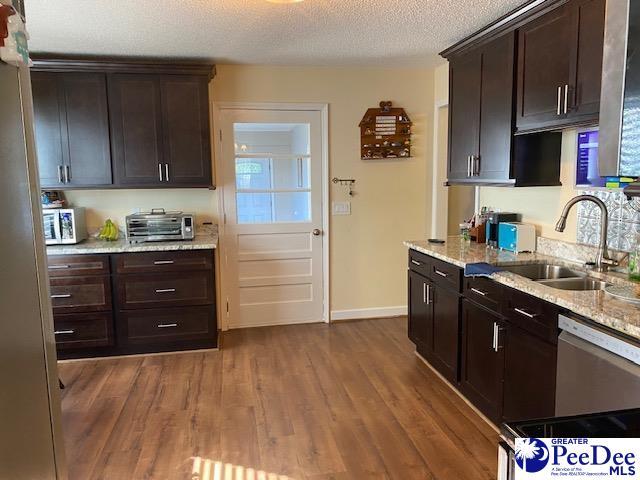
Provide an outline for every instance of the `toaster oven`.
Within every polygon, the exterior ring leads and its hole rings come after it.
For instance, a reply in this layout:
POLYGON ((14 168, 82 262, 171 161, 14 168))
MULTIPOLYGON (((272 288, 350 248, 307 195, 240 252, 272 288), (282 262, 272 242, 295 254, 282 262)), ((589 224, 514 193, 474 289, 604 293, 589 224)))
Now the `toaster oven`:
POLYGON ((152 212, 143 212, 130 215, 126 217, 126 238, 129 243, 138 243, 160 241, 193 240, 195 233, 195 228, 194 215, 181 212, 168 212, 163 209, 152 209, 152 212))

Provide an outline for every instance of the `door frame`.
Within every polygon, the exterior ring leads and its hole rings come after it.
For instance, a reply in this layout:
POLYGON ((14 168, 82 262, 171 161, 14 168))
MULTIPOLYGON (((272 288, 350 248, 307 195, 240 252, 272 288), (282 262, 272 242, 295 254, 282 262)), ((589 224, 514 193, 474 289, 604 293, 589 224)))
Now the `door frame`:
MULTIPOLYGON (((215 185, 217 179, 224 179, 224 171, 221 140, 222 132, 219 126, 221 122, 221 115, 227 110, 259 110, 282 111, 300 111, 319 112, 321 116, 322 173, 321 177, 322 219, 322 230, 323 302, 322 320, 326 323, 331 323, 330 310, 330 289, 329 254, 330 235, 329 206, 329 188, 330 184, 329 175, 329 103, 298 103, 246 102, 222 102, 212 102, 212 117, 214 148, 214 159, 215 185)), ((219 297, 218 308, 221 330, 226 332, 229 328, 229 318, 227 306, 229 295, 229 282, 225 281, 228 275, 227 258, 224 241, 220 240, 218 244, 218 256, 219 272, 218 279, 219 297)), ((217 196, 218 202, 219 238, 224 240, 225 232, 225 211, 224 196, 220 190, 217 196)))

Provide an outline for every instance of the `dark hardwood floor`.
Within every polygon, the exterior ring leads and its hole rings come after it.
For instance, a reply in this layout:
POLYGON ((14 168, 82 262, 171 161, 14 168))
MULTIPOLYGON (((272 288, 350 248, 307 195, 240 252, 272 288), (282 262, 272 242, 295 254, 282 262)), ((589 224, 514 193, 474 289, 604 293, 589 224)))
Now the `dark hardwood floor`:
POLYGON ((71 479, 206 479, 206 470, 213 472, 211 477, 241 479, 282 478, 303 479, 425 479, 456 480, 495 479, 498 435, 415 355, 406 334, 406 319, 399 318, 342 323, 271 327, 225 332, 221 351, 62 363, 59 373, 67 388, 63 392, 63 424, 71 479), (194 457, 200 457, 200 475, 192 476, 194 457))

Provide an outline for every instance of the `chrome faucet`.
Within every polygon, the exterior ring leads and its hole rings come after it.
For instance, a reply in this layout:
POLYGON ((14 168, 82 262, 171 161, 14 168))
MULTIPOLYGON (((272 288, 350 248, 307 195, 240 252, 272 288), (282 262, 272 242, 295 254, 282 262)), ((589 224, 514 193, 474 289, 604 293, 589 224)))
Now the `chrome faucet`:
POLYGON ((571 208, 577 203, 584 201, 590 201, 596 204, 599 208, 601 212, 600 237, 597 256, 595 262, 595 270, 600 271, 605 271, 611 266, 617 266, 618 262, 609 257, 607 245, 608 219, 608 211, 604 202, 595 196, 589 195, 578 195, 570 200, 565 206, 560 218, 557 223, 555 229, 558 232, 562 232, 565 230, 567 217, 571 208))

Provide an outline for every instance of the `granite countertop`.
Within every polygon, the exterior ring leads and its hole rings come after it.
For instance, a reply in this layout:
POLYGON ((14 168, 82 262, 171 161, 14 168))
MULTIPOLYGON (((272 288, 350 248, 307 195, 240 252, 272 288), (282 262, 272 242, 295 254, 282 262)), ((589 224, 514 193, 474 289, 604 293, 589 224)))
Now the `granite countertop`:
POLYGON ((208 234, 206 235, 196 235, 193 240, 154 242, 131 244, 122 238, 116 241, 111 242, 90 238, 78 244, 72 245, 57 245, 47 246, 47 255, 66 255, 89 254, 107 254, 162 251, 195 250, 212 250, 217 248, 218 240, 218 234, 208 234))
MULTIPOLYGON (((640 307, 614 298, 602 291, 570 291, 556 289, 507 271, 494 273, 491 278, 497 282, 557 305, 589 319, 640 340, 640 307)), ((501 265, 538 262, 550 262, 585 271, 580 264, 557 257, 535 253, 522 253, 518 254, 486 248, 485 244, 463 244, 458 237, 450 237, 444 245, 430 244, 426 241, 404 241, 405 246, 463 268, 469 263, 485 262, 497 266, 501 265)), ((629 284, 624 275, 613 273, 602 273, 589 271, 588 274, 614 284, 629 284)))

